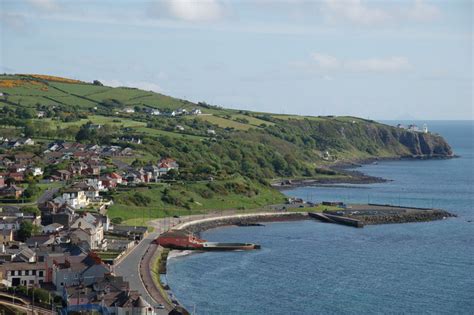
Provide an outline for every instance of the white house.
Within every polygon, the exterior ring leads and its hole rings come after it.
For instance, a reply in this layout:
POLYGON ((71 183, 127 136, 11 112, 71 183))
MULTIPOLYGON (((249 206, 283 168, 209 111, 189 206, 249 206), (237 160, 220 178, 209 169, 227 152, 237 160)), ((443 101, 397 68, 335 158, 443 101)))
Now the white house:
POLYGON ((58 232, 64 228, 64 226, 58 223, 53 223, 48 225, 47 225, 42 228, 42 233, 46 234, 50 234, 53 233, 58 232))
POLYGON ((411 131, 417 132, 419 131, 419 127, 417 125, 413 124, 412 124, 408 126, 408 130, 411 131))
POLYGON ((35 144, 34 140, 30 139, 32 138, 28 138, 24 140, 23 143, 25 145, 33 145, 35 144))
POLYGON ((146 111, 151 115, 156 116, 158 116, 162 113, 157 109, 150 109, 146 111))
POLYGON ((102 180, 94 178, 89 178, 86 180, 86 184, 93 187, 98 191, 107 191, 107 189, 103 184, 102 180))
POLYGON ((135 112, 134 108, 128 107, 127 107, 123 109, 123 112, 128 113, 135 113, 135 112))
POLYGON ((89 199, 86 194, 84 190, 75 188, 71 188, 63 191, 62 197, 55 198, 54 201, 57 203, 65 203, 69 205, 73 208, 75 209, 79 209, 87 207, 89 204, 89 199))
POLYGON ((45 282, 47 266, 44 262, 31 263, 25 262, 12 262, 0 265, 0 275, 2 275, 0 282, 4 284, 8 287, 13 286, 38 286, 45 282))
POLYGON ((188 113, 186 109, 181 108, 176 110, 176 115, 186 115, 188 113))
POLYGON ((42 176, 43 174, 43 169, 42 171, 41 167, 32 167, 31 166, 30 171, 33 176, 42 176))
POLYGON ((15 231, 19 230, 20 223, 20 219, 19 218, 1 217, 0 218, 0 230, 11 230, 15 231))
POLYGON ((203 112, 199 109, 196 109, 196 108, 192 110, 191 113, 193 115, 201 115, 202 113, 203 112))
POLYGON ((78 244, 81 242, 86 242, 92 250, 93 249, 102 248, 106 247, 106 243, 104 240, 104 228, 101 220, 98 219, 89 213, 81 215, 71 226, 71 230, 75 230, 71 234, 71 242, 74 244, 78 244))

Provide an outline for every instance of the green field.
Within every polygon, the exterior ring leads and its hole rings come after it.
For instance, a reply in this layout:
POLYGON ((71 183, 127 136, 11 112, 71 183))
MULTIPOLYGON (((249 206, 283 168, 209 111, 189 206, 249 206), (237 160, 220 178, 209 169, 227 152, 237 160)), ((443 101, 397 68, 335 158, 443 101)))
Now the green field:
POLYGON ((185 133, 174 132, 156 129, 145 127, 137 127, 139 128, 134 128, 137 132, 152 136, 167 136, 175 138, 181 138, 200 141, 206 138, 204 137, 200 137, 200 136, 184 134, 185 133))
POLYGON ((136 188, 129 191, 119 192, 114 196, 115 204, 109 208, 108 215, 112 218, 120 217, 128 222, 135 222, 142 224, 150 219, 164 217, 177 214, 178 215, 200 214, 210 211, 233 209, 257 209, 269 204, 279 204, 285 202, 285 196, 280 192, 269 187, 246 181, 242 179, 214 182, 210 184, 218 187, 216 192, 208 187, 208 182, 203 182, 167 185, 168 184, 156 184, 150 185, 150 188, 136 188), (134 205, 126 200, 137 192, 150 198, 151 202, 147 205, 141 206, 134 205), (183 204, 180 206, 167 203, 162 200, 165 188, 169 189, 169 195, 183 204), (229 191, 221 188, 227 183, 236 183, 243 192, 229 191), (242 188, 247 185, 247 190, 242 188), (254 193, 258 190, 258 194, 254 193))
POLYGON ((241 123, 234 120, 216 116, 214 115, 201 115, 196 117, 198 118, 198 119, 206 121, 212 124, 218 125, 219 127, 224 128, 233 128, 237 130, 247 130, 251 128, 255 128, 255 126, 248 124, 241 123))
POLYGON ((52 118, 40 119, 34 119, 36 121, 48 124, 50 128, 59 128, 63 129, 72 126, 80 126, 85 124, 90 121, 94 124, 100 124, 102 125, 107 124, 123 128, 129 127, 130 128, 141 128, 146 125, 146 123, 123 118, 114 117, 110 117, 95 115, 91 115, 86 119, 82 119, 77 121, 69 122, 63 122, 50 119, 52 118))

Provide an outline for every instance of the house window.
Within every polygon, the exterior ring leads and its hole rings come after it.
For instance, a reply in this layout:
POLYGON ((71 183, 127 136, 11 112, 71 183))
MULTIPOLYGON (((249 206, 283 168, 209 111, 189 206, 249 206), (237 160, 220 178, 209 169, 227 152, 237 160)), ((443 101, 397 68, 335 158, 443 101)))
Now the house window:
POLYGON ((29 284, 34 284, 34 280, 29 280, 29 284))
POLYGON ((39 277, 43 277, 43 271, 39 271, 39 277))
POLYGON ((25 275, 29 275, 29 270, 25 270, 25 275))
POLYGON ((32 275, 36 275, 36 270, 32 270, 32 275))

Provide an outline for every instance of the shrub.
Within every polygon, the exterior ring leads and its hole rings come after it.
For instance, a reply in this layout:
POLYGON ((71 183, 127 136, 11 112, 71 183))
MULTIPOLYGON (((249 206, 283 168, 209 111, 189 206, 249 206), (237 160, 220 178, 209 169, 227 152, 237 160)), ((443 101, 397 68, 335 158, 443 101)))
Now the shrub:
POLYGON ((120 217, 114 217, 116 218, 112 218, 111 221, 113 224, 121 224, 123 221, 124 220, 120 217))

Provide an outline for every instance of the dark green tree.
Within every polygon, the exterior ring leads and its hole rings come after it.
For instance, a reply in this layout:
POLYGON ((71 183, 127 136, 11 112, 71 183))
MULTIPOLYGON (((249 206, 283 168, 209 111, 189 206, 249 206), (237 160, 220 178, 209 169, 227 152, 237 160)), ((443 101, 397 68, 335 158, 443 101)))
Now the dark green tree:
POLYGON ((23 242, 31 236, 33 232, 33 225, 31 222, 27 221, 22 221, 20 225, 20 227, 17 233, 18 239, 23 242))

